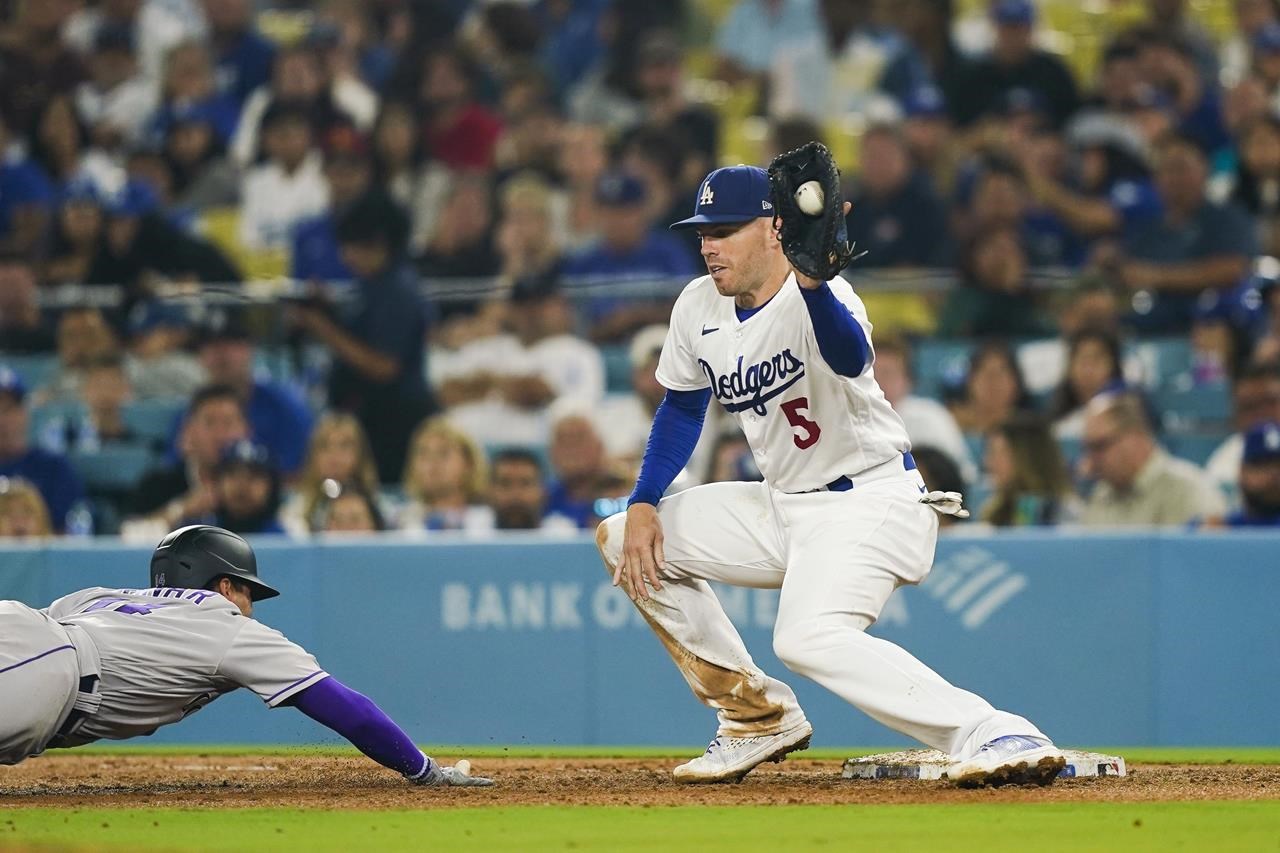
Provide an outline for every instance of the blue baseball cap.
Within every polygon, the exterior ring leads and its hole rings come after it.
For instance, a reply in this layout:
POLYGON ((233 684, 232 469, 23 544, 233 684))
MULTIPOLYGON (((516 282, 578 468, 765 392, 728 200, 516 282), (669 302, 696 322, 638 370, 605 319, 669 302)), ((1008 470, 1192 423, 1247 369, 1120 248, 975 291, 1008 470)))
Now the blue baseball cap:
POLYGON ((774 215, 768 175, 764 168, 753 166, 740 165, 713 170, 700 185, 695 204, 694 215, 669 226, 671 230, 682 230, 705 224, 722 224, 742 222, 761 217, 770 217, 774 215))
POLYGON ((274 459, 268 448, 264 445, 248 439, 241 439, 231 443, 224 447, 219 456, 217 470, 223 472, 235 468, 244 467, 274 474, 276 467, 274 459))
POLYGON ((21 377, 11 368, 7 366, 0 365, 0 394, 9 394, 19 403, 24 402, 27 392, 27 388, 21 377))
POLYGON ((1036 15, 1034 3, 1029 0, 995 0, 990 7, 990 15, 997 24, 1027 26, 1034 23, 1036 15))
POLYGON ((614 172, 601 175, 595 188, 595 200, 601 205, 607 207, 630 207, 643 204, 647 197, 645 185, 637 178, 626 173, 614 172))
POLYGON ((59 199, 62 204, 80 203, 101 206, 103 202, 103 193, 95 182, 90 178, 84 175, 77 175, 68 181, 62 188, 59 195, 59 199))
POLYGON ((1280 460, 1280 423, 1274 422, 1265 422, 1254 426, 1245 432, 1244 440, 1243 463, 1248 464, 1280 460))

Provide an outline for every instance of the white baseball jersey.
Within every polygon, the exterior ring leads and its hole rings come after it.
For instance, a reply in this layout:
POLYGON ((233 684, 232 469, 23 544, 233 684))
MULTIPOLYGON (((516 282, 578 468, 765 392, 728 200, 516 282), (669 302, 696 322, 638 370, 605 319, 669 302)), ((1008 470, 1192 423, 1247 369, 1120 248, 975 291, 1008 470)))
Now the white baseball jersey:
MULTIPOLYGON (((718 401, 738 420, 764 478, 778 491, 793 493, 818 489, 842 476, 852 477, 911 449, 906 430, 877 385, 870 362, 859 377, 840 376, 822 359, 804 298, 792 273, 775 296, 745 321, 738 320, 733 299, 719 294, 710 275, 693 280, 677 299, 656 375, 659 382, 668 389, 682 391, 710 388, 718 401)), ((872 327, 863 304, 848 282, 838 276, 828 284, 838 300, 850 310, 870 341, 872 327)))
POLYGON ((102 738, 119 739, 151 734, 161 725, 177 722, 227 692, 246 686, 273 707, 328 676, 313 656, 275 630, 242 615, 236 605, 216 592, 173 588, 133 590, 89 588, 59 599, 42 611, 61 624, 79 626, 93 642, 101 665, 99 691, 102 704, 72 737, 70 746, 102 738))

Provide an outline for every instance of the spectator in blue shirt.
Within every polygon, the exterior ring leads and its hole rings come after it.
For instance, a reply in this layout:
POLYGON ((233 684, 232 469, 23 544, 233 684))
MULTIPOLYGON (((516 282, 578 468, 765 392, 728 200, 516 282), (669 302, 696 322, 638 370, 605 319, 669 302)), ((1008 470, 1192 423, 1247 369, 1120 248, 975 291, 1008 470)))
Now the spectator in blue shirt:
POLYGON ((412 430, 435 407, 425 381, 423 368, 427 313, 418 291, 417 277, 405 259, 406 228, 397 223, 394 204, 381 195, 369 194, 348 208, 337 222, 337 235, 343 261, 353 272, 356 286, 351 300, 334 307, 313 303, 294 305, 290 317, 302 330, 331 349, 334 363, 329 376, 329 402, 334 408, 354 413, 369 436, 382 483, 396 482, 401 476, 412 430))
MULTIPOLYGON (((648 217, 647 192, 642 181, 628 174, 615 172, 603 175, 597 184, 595 197, 599 210, 600 239, 596 244, 568 258, 562 271, 566 277, 582 279, 624 279, 658 281, 691 277, 698 271, 696 262, 686 246, 670 233, 654 230, 648 217)), ((588 319, 597 340, 621 339, 642 326, 669 320, 669 306, 638 303, 618 297, 600 297, 592 300, 587 307, 588 319)))
POLYGON ((1244 278, 1257 251, 1256 234, 1247 214, 1232 204, 1221 205, 1211 202, 1206 195, 1208 164, 1202 149, 1187 137, 1168 136, 1156 147, 1155 182, 1162 198, 1163 216, 1148 220, 1125 233, 1120 256, 1104 252, 1100 260, 1126 288, 1146 295, 1135 299, 1134 324, 1151 331, 1184 331, 1189 327, 1197 295, 1204 290, 1221 290, 1235 285, 1244 278))
POLYGON ((66 531, 69 518, 84 511, 85 488, 81 480, 64 457, 30 445, 28 440, 29 412, 26 403, 27 389, 19 376, 7 367, 0 367, 0 476, 25 478, 37 487, 48 506, 53 528, 60 533, 66 531))
POLYGON ((849 235, 858 249, 868 252, 858 265, 873 267, 942 266, 948 258, 948 240, 943 204, 936 194, 927 175, 912 165, 910 154, 899 129, 880 124, 867 131, 862 141, 862 167, 858 184, 849 197, 854 206, 849 215, 849 235))
MULTIPOLYGON (((199 348, 199 358, 211 382, 233 388, 242 401, 252 434, 257 442, 265 445, 284 474, 293 475, 302 466, 313 423, 311 413, 296 390, 267 376, 254 376, 255 345, 249 331, 241 317, 223 311, 212 315, 205 325, 199 348)), ((177 460, 176 437, 182 430, 181 422, 176 431, 172 458, 177 460)))
POLYGON ((213 485, 215 500, 214 511, 208 516, 185 519, 182 524, 208 523, 242 535, 267 534, 281 534, 285 532, 277 517, 281 503, 281 481, 280 474, 267 448, 250 440, 241 440, 229 445, 223 450, 214 472, 213 485))
POLYGON ((41 168, 27 158, 14 156, 9 151, 9 134, 4 118, 0 114, 0 251, 27 253, 32 251, 44 234, 54 202, 54 191, 51 183, 41 168))
POLYGON ((1245 433, 1243 459, 1240 469, 1239 482, 1243 507, 1227 516, 1226 525, 1233 527, 1280 527, 1280 423, 1272 421, 1256 425, 1245 433))
POLYGON ((270 78, 275 49, 273 44, 256 31, 253 25, 253 4, 248 0, 202 0, 216 62, 218 89, 241 105, 254 90, 267 83, 270 78))
MULTIPOLYGON (((306 281, 347 281, 353 278, 352 272, 341 259, 334 224, 346 209, 371 191, 374 170, 372 156, 365 139, 352 127, 337 127, 330 130, 322 141, 325 176, 329 189, 330 209, 318 216, 304 220, 295 228, 292 243, 292 277, 306 281)), ((390 226, 395 230, 407 230, 407 214, 396 205, 388 202, 398 222, 390 226)))

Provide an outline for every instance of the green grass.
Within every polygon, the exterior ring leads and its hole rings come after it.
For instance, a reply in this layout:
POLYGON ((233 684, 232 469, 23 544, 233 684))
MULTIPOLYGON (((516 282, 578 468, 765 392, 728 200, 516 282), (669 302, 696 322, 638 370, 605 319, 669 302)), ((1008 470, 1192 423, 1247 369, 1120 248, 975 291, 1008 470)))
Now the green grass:
MULTIPOLYGON (((542 757, 575 758, 686 758, 703 750, 703 745, 652 747, 628 746, 504 745, 427 744, 422 747, 430 754, 476 758, 501 757, 537 758, 542 757)), ((1180 764, 1280 764, 1280 747, 1109 747, 1084 747, 1092 751, 1122 756, 1130 763, 1180 764)), ((358 754, 354 747, 333 745, 189 745, 175 746, 128 743, 116 744, 98 744, 75 750, 79 754, 156 755, 282 756, 286 755, 337 756, 358 754)), ((838 760, 850 757, 898 750, 902 747, 823 747, 809 750, 800 755, 805 758, 838 760)))
POLYGON ((271 809, 219 810, 0 810, 0 849, 12 843, 112 850, 263 851, 443 850, 470 851, 661 850, 665 853, 755 850, 1028 850, 1275 850, 1280 843, 1280 802, 1185 802, 1016 805, 780 806, 765 808, 674 807, 670 808, 536 807, 384 812, 295 812, 271 809))

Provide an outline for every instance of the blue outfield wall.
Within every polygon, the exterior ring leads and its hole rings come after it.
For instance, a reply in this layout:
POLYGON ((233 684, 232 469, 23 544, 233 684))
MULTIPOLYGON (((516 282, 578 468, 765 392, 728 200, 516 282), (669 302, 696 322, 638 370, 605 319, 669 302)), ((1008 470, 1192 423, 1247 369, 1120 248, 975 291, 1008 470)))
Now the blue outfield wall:
MULTIPOLYGON (((898 591, 872 631, 906 647, 952 681, 1033 719, 1059 741, 1071 744, 1280 745, 1280 536, 1261 533, 1078 536, 1050 532, 942 539, 933 573, 922 586, 898 591)), ((700 744, 714 735, 714 715, 695 701, 664 651, 621 591, 611 588, 590 539, 559 541, 519 537, 491 543, 358 541, 303 545, 272 540, 258 542, 261 573, 284 594, 259 606, 257 616, 315 653, 327 671, 373 697, 419 741, 461 744, 700 744)), ((55 597, 86 586, 144 586, 149 551, 109 543, 59 544, 45 548, 0 550, 0 596, 42 607, 55 597)), ((718 589, 759 665, 792 684, 816 727, 816 745, 907 743, 816 685, 786 672, 770 650, 776 591, 718 589)), ((329 741, 333 736, 291 709, 269 711, 244 690, 153 736, 155 742, 287 743, 329 741)))

